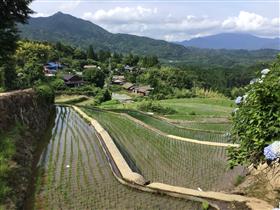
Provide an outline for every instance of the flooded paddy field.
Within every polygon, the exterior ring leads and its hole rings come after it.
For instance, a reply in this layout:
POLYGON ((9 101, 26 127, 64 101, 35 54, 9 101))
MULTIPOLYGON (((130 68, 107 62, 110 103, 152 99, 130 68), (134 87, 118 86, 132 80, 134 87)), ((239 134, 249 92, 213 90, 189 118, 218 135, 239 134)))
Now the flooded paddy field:
POLYGON ((147 180, 154 182, 160 182, 172 185, 185 187, 195 189, 199 188, 205 191, 224 191, 232 189, 237 176, 243 172, 243 169, 238 167, 233 170, 228 170, 227 165, 226 148, 222 147, 203 145, 169 139, 139 125, 121 115, 103 111, 85 108, 84 111, 100 122, 104 128, 108 131, 126 158, 132 162, 147 180))
POLYGON ((38 164, 39 170, 39 175, 36 182, 34 209, 131 209, 201 209, 201 203, 167 196, 140 191, 126 186, 118 182, 111 170, 107 159, 100 145, 96 132, 93 127, 89 125, 73 111, 66 107, 56 107, 56 115, 55 124, 52 130, 52 134, 48 144, 42 154, 38 164))
MULTIPOLYGON (((168 122, 146 114, 133 110, 123 110, 122 112, 126 113, 131 116, 145 123, 150 126, 159 130, 165 133, 173 135, 187 138, 196 139, 202 141, 206 141, 221 142, 226 143, 230 141, 230 139, 227 135, 225 131, 223 132, 214 131, 209 129, 210 130, 194 130, 197 128, 187 128, 179 127, 173 124, 168 122)), ((217 124, 214 126, 218 127, 221 125, 217 124)))

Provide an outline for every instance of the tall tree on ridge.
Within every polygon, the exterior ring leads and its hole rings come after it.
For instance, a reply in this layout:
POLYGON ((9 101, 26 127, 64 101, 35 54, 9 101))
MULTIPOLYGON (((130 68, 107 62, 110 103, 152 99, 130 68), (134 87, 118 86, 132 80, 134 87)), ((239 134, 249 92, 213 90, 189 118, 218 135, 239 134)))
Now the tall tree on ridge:
POLYGON ((88 59, 97 60, 97 56, 94 51, 93 48, 92 44, 91 46, 90 44, 87 52, 87 57, 88 59))
POLYGON ((16 43, 19 37, 16 23, 20 23, 25 24, 29 16, 33 12, 28 6, 33 0, 2 0, 0 3, 0 47, 0 74, 3 74, 4 79, 3 84, 6 89, 12 89, 14 86, 14 80, 16 79, 16 75, 14 66, 14 62, 12 57, 15 52, 16 48, 16 43))

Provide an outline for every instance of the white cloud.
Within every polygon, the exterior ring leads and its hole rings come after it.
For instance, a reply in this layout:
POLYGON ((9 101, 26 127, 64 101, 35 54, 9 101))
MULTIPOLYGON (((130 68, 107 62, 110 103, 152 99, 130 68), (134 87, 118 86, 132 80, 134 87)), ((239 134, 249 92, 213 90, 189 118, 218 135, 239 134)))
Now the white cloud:
POLYGON ((280 17, 276 18, 273 18, 272 21, 272 25, 277 26, 275 27, 280 27, 280 17))
POLYGON ((139 23, 150 21, 150 18, 157 14, 157 8, 152 8, 154 9, 148 8, 146 8, 139 6, 135 7, 118 7, 105 11, 107 10, 99 10, 94 13, 88 12, 83 15, 84 18, 87 19, 94 21, 106 23, 120 23, 137 22, 141 22, 139 23))
POLYGON ((261 36, 280 36, 279 32, 280 24, 279 18, 276 18, 270 19, 257 14, 244 11, 240 11, 239 15, 236 17, 230 17, 223 21, 222 25, 222 29, 223 29, 230 32, 246 32, 261 36))
POLYGON ((59 7, 58 5, 58 10, 63 11, 70 11, 76 8, 80 5, 81 1, 82 0, 69 0, 67 1, 66 1, 62 3, 60 3, 59 7))
POLYGON ((30 16, 33 17, 46 17, 51 15, 47 13, 43 13, 37 12, 39 13, 35 13, 30 16))
POLYGON ((276 18, 270 19, 257 14, 244 11, 240 11, 238 15, 234 17, 228 17, 222 20, 213 19, 207 16, 200 16, 188 15, 183 17, 173 13, 162 14, 157 8, 151 8, 138 6, 136 7, 117 7, 107 10, 97 10, 95 13, 89 12, 84 13, 82 17, 95 23, 114 33, 126 33, 151 37, 159 39, 163 39, 169 41, 175 41, 188 39, 196 37, 203 36, 225 32, 246 32, 261 36, 269 36, 267 37, 279 36, 279 28, 280 18, 276 18))
POLYGON ((239 15, 236 17, 230 17, 223 21, 222 26, 225 28, 234 28, 240 30, 248 31, 249 30, 255 30, 264 26, 268 23, 268 19, 263 17, 259 15, 254 13, 250 13, 245 11, 240 11, 239 15))

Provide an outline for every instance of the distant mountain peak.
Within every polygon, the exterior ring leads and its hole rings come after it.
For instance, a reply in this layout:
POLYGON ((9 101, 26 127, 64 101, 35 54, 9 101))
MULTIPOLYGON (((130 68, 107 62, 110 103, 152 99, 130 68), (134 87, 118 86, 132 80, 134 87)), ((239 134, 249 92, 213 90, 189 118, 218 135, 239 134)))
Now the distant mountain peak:
POLYGON ((189 47, 207 48, 214 49, 245 49, 249 50, 266 49, 280 49, 280 39, 278 38, 263 38, 255 36, 251 34, 245 33, 222 33, 218 34, 202 37, 195 38, 193 39, 180 42, 176 42, 184 46, 189 47))
MULTIPOLYGON (((186 62, 187 59, 189 63, 194 63, 199 62, 199 64, 203 58, 204 63, 210 62, 211 63, 215 62, 219 63, 221 59, 214 59, 219 56, 222 57, 226 60, 233 58, 224 55, 234 53, 236 56, 235 60, 242 59, 242 54, 237 51, 234 52, 193 48, 184 46, 160 40, 156 40, 151 38, 125 34, 117 34, 111 33, 99 26, 89 21, 78 18, 71 15, 58 12, 51 16, 47 17, 29 18, 29 24, 19 25, 19 28, 21 32, 21 37, 33 40, 56 42, 60 41, 60 42, 85 49, 92 45, 95 51, 104 50, 108 50, 125 54, 129 53, 141 55, 157 55, 159 58, 170 61, 174 60, 178 61, 179 60, 186 62)), ((260 53, 266 53, 266 59, 269 59, 279 52, 272 50, 267 50, 260 53)), ((250 60, 253 64, 260 54, 254 52, 247 52, 253 56, 250 60)))

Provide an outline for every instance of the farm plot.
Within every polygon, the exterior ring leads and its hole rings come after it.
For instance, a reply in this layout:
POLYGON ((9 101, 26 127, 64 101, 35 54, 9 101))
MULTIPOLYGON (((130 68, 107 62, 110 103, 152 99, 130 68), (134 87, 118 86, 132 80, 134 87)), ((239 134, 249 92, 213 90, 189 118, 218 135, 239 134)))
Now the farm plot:
POLYGON ((193 122, 183 121, 179 123, 180 126, 191 129, 196 129, 205 130, 216 131, 226 133, 230 131, 231 127, 231 123, 227 122, 222 123, 212 122, 193 122))
POLYGON ((98 110, 83 108, 84 111, 98 120, 114 139, 120 149, 124 153, 136 164, 137 168, 141 171, 145 178, 155 182, 162 182, 168 184, 196 189, 200 188, 203 190, 226 190, 232 187, 233 182, 243 169, 237 168, 234 170, 227 171, 226 160, 226 148, 196 144, 169 139, 161 136, 137 124, 123 116, 98 110))
POLYGON ((230 142, 230 138, 228 137, 226 133, 220 133, 213 131, 193 130, 196 128, 190 129, 186 128, 182 128, 167 122, 168 121, 161 120, 151 116, 135 111, 131 110, 127 110, 126 113, 135 118, 167 134, 169 134, 182 137, 195 139, 204 141, 223 142, 230 142))
POLYGON ((121 184, 116 180, 111 171, 107 160, 96 136, 94 128, 90 126, 73 111, 65 107, 57 107, 57 115, 55 125, 52 131, 52 136, 47 147, 42 154, 39 164, 43 175, 39 176, 37 182, 37 188, 35 196, 35 209, 201 209, 200 203, 171 197, 162 195, 148 193, 136 190, 125 186, 121 184))

